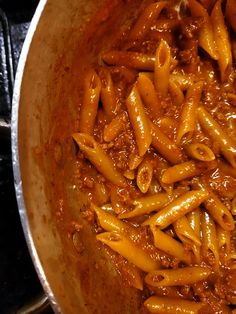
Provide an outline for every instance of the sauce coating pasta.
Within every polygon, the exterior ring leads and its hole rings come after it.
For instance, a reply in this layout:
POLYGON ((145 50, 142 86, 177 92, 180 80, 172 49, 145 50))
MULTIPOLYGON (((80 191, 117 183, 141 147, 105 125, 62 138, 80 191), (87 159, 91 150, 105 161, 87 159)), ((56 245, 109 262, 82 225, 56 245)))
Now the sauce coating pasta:
POLYGON ((190 0, 186 2, 169 0, 160 2, 147 1, 142 13, 125 24, 119 38, 98 56, 84 82, 84 89, 81 97, 78 118, 82 126, 74 130, 72 142, 75 147, 74 157, 77 163, 79 188, 85 196, 84 209, 84 220, 89 224, 99 247, 109 253, 112 262, 125 285, 138 289, 142 303, 139 313, 198 313, 203 314, 232 313, 236 307, 236 232, 235 225, 236 173, 236 107, 232 95, 236 97, 236 69, 231 54, 235 37, 235 23, 228 7, 236 11, 236 3, 228 0, 226 6, 219 1, 190 0), (121 261, 126 264, 134 276, 127 279, 121 261), (106 73, 109 83, 104 87, 102 73, 106 73), (96 80, 96 87, 92 84, 96 80))

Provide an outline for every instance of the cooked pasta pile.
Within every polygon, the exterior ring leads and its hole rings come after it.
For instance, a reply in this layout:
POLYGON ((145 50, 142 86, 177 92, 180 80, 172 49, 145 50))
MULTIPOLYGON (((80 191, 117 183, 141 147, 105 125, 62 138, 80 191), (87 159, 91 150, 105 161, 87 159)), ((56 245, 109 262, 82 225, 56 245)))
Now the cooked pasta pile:
POLYGON ((92 214, 87 217, 96 230, 98 243, 125 260, 130 269, 128 282, 117 263, 117 268, 126 283, 143 292, 144 304, 140 312, 163 313, 231 313, 236 305, 236 247, 234 217, 236 213, 236 74, 234 66, 236 55, 236 0, 219 1, 206 0, 170 1, 148 2, 123 33, 116 44, 99 56, 97 64, 87 70, 84 80, 83 98, 81 103, 79 130, 72 135, 79 148, 77 156, 81 163, 81 189, 87 193, 90 201, 87 210, 92 214))

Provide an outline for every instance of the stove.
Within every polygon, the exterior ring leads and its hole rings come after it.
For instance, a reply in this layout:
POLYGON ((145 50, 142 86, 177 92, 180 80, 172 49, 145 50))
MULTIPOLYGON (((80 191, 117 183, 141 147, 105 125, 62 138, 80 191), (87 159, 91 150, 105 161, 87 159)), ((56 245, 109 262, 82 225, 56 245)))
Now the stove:
POLYGON ((29 25, 39 0, 0 0, 0 122, 0 214, 0 314, 10 314, 15 313, 19 314, 28 313, 53 313, 45 296, 31 260, 24 237, 18 213, 17 205, 15 196, 13 174, 11 160, 10 126, 11 110, 11 101, 15 74, 20 53, 29 25))

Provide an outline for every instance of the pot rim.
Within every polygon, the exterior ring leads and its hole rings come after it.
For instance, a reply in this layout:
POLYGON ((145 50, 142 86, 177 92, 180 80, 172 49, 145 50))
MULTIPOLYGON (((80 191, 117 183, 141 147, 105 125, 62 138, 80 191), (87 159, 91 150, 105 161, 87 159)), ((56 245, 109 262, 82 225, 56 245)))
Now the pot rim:
POLYGON ((25 205, 22 185, 19 156, 18 135, 19 107, 20 103, 21 89, 24 73, 25 66, 30 48, 32 40, 37 29, 37 27, 43 13, 48 0, 40 0, 32 20, 25 40, 23 46, 20 56, 17 68, 14 85, 13 94, 12 104, 11 125, 11 141, 12 159, 12 163, 14 178, 14 183, 17 202, 21 223, 23 229, 24 235, 33 263, 42 286, 48 297, 53 309, 57 313, 62 313, 59 306, 52 291, 43 268, 33 240, 32 235, 30 228, 29 219, 25 205))

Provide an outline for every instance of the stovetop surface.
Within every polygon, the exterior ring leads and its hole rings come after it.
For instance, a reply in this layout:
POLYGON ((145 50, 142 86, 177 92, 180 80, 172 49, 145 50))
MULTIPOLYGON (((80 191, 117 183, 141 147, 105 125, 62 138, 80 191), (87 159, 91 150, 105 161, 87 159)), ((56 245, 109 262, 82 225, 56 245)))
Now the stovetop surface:
MULTIPOLYGON (((4 139, 0 138, 0 314, 16 313, 19 309, 44 291, 42 289, 27 249, 18 213, 14 189, 14 185, 11 160, 11 155, 10 138, 4 139)), ((9 29, 12 42, 11 46, 12 50, 12 66, 14 74, 17 65, 24 39, 34 12, 39 0, 0 0, 0 9, 4 11, 7 17, 9 24, 9 29)), ((6 50, 6 36, 3 23, 1 20, 0 29, 0 117, 4 117, 10 121, 11 99, 12 87, 9 72, 10 71, 8 62, 9 54, 6 50)))

